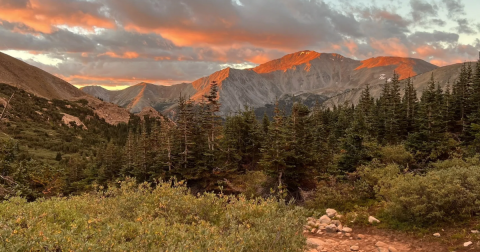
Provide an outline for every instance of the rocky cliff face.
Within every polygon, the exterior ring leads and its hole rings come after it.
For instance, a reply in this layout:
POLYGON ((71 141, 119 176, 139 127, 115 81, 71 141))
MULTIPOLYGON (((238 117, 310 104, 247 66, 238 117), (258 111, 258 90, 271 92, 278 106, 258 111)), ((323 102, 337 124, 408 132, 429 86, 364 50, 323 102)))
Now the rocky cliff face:
POLYGON ((108 101, 112 102, 128 109, 132 112, 140 112, 144 107, 151 106, 158 110, 163 110, 174 105, 180 93, 197 101, 201 100, 210 90, 210 85, 214 80, 218 83, 220 101, 222 105, 221 110, 223 114, 237 111, 247 106, 255 108, 261 108, 286 95, 294 96, 302 94, 312 94, 324 98, 339 97, 336 102, 346 98, 357 99, 355 93, 344 95, 350 91, 363 88, 368 82, 372 87, 383 83, 392 77, 394 71, 400 74, 401 79, 416 75, 436 69, 436 66, 419 59, 394 57, 378 57, 361 61, 344 57, 338 54, 322 53, 311 51, 300 51, 263 64, 251 69, 245 69, 241 70, 229 68, 216 72, 209 76, 201 78, 189 84, 181 84, 168 87, 142 83, 121 91, 110 91, 106 94, 97 88, 83 88, 84 91, 108 101))

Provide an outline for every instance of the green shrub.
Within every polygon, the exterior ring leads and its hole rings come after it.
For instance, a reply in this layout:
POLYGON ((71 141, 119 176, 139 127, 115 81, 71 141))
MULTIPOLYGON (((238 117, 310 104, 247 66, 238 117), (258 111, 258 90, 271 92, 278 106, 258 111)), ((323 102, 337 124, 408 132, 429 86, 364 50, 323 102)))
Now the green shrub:
POLYGON ((54 198, 27 203, 25 199, 15 197, 0 203, 0 250, 17 251, 200 251, 303 251, 305 242, 302 232, 302 225, 305 217, 305 209, 285 204, 274 199, 265 199, 248 200, 243 196, 228 196, 209 193, 195 196, 181 183, 161 182, 153 188, 147 184, 137 185, 129 179, 118 188, 112 187, 105 191, 66 198, 54 198))
POLYGON ((344 182, 346 181, 339 182, 333 178, 329 181, 323 181, 318 184, 316 189, 312 196, 304 204, 309 208, 318 209, 334 208, 340 211, 349 211, 353 210, 358 206, 369 204, 374 197, 374 195, 364 180, 358 180, 354 182, 344 182))
POLYGON ((452 221, 464 219, 480 212, 480 166, 463 167, 455 166, 440 170, 433 170, 424 175, 418 175, 410 174, 394 176, 389 180, 379 180, 385 182, 378 185, 378 196, 384 199, 387 203, 386 210, 387 215, 399 221, 410 222, 420 225, 424 225, 439 222, 452 221))
POLYGON ((414 160, 413 155, 405 149, 404 145, 389 145, 382 147, 380 150, 380 158, 383 163, 390 164, 394 163, 404 167, 406 167, 412 164, 414 160))

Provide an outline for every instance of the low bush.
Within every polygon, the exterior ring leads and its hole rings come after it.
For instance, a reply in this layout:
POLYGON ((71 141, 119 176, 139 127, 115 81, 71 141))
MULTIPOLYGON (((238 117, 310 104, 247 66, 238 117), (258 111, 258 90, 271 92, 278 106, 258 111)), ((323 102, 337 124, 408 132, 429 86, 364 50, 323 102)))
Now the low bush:
POLYGON ((42 199, 29 203, 23 198, 15 197, 0 203, 0 250, 15 251, 232 251, 303 251, 305 242, 301 228, 307 214, 302 208, 280 202, 274 198, 248 200, 243 196, 228 196, 209 193, 195 196, 182 183, 164 182, 158 183, 155 188, 147 184, 138 185, 132 180, 126 180, 117 188, 113 186, 106 191, 65 198, 42 199))
POLYGON ((423 175, 408 174, 393 176, 386 180, 380 180, 377 190, 377 196, 385 200, 386 204, 385 214, 391 217, 397 221, 413 223, 417 225, 427 225, 439 222, 447 222, 461 220, 470 217, 476 213, 480 213, 480 166, 473 166, 465 167, 455 166, 453 167, 430 171, 423 175))

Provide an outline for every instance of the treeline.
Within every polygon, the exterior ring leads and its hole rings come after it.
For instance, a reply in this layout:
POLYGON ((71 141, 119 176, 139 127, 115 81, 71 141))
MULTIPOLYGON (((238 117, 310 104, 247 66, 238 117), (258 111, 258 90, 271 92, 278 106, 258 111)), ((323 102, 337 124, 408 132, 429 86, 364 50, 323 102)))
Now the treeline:
POLYGON ((131 131, 124 146, 108 146, 100 152, 95 161, 96 177, 103 182, 127 176, 135 177, 140 181, 151 181, 159 177, 167 178, 175 176, 203 189, 214 189, 233 176, 260 170, 270 177, 270 185, 275 189, 285 190, 292 193, 312 188, 318 179, 329 175, 342 176, 355 171, 357 167, 378 157, 380 147, 390 145, 403 145, 413 156, 413 160, 405 165, 412 171, 421 171, 431 162, 459 156, 474 156, 480 149, 480 63, 473 65, 466 63, 462 66, 459 79, 443 88, 435 80, 434 75, 420 97, 410 78, 401 82, 396 73, 390 82, 385 83, 380 97, 374 100, 367 85, 357 106, 345 105, 330 109, 317 105, 311 109, 299 103, 293 105, 291 112, 288 116, 277 106, 272 120, 265 116, 262 121, 256 120, 254 110, 247 108, 238 114, 227 116, 224 120, 218 115, 219 107, 216 83, 212 83, 211 93, 198 103, 180 98, 176 118, 151 121, 131 131))
POLYGON ((266 116, 261 120, 257 120, 254 110, 250 108, 223 118, 219 115, 220 108, 217 83, 212 83, 211 91, 200 103, 180 97, 174 118, 146 118, 142 121, 135 116, 123 131, 123 136, 109 142, 100 143, 97 150, 91 154, 73 155, 61 161, 62 186, 56 191, 69 194, 91 189, 94 184, 104 185, 128 177, 134 177, 140 182, 153 182, 160 177, 166 179, 174 177, 187 181, 190 186, 198 191, 222 190, 234 193, 246 191, 245 181, 259 178, 265 193, 281 193, 300 198, 301 192, 317 188, 319 182, 334 178, 338 180, 356 180, 354 174, 360 166, 370 164, 374 159, 397 160, 392 156, 405 154, 409 158, 395 161, 406 172, 424 173, 430 163, 451 158, 474 157, 480 150, 480 61, 475 64, 463 64, 459 79, 444 87, 439 86, 433 75, 427 87, 420 96, 410 79, 400 81, 396 73, 390 81, 385 83, 380 97, 376 99, 371 96, 368 85, 363 91, 358 105, 343 105, 329 109, 318 104, 311 108, 296 102, 288 115, 277 105, 272 120, 266 116))

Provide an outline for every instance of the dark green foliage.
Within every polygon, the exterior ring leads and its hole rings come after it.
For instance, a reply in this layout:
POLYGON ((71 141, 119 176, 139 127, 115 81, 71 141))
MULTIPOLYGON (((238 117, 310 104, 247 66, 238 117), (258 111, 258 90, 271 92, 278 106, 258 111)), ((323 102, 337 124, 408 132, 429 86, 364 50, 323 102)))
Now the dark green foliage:
MULTIPOLYGON (((349 104, 326 108, 317 102, 312 109, 295 101, 286 112, 278 102, 275 107, 273 121, 266 115, 259 121, 254 109, 246 108, 238 113, 221 118, 217 84, 212 82, 211 91, 198 102, 180 96, 173 118, 142 118, 132 115, 129 123, 112 126, 97 117, 84 101, 73 102, 54 100, 48 101, 19 90, 12 102, 12 109, 7 116, 8 122, 0 124, 2 131, 17 141, 5 143, 0 169, 7 175, 25 168, 21 163, 38 160, 50 174, 62 174, 56 186, 49 186, 51 192, 69 194, 91 189, 93 182, 105 186, 112 181, 122 180, 126 177, 135 177, 138 182, 153 182, 159 178, 175 178, 186 179, 195 192, 226 189, 230 192, 242 192, 241 186, 230 183, 247 174, 268 174, 265 186, 278 192, 285 192, 298 199, 300 191, 315 188, 316 184, 333 176, 339 181, 350 179, 359 166, 366 165, 377 159, 385 163, 395 163, 408 171, 425 172, 429 163, 458 156, 474 156, 480 149, 479 104, 475 97, 480 97, 480 62, 473 68, 465 63, 459 80, 442 90, 433 77, 419 100, 410 77, 402 83, 397 74, 383 86, 382 95, 377 99, 372 98, 367 84, 356 107, 349 104), (84 122, 88 130, 62 124, 62 113, 76 116, 84 122)), ((39 188, 46 187, 29 182, 27 177, 17 177, 26 188, 30 188, 28 195, 38 195, 39 188)), ((2 97, 7 97, 16 89, 6 85, 0 85, 2 97)))

